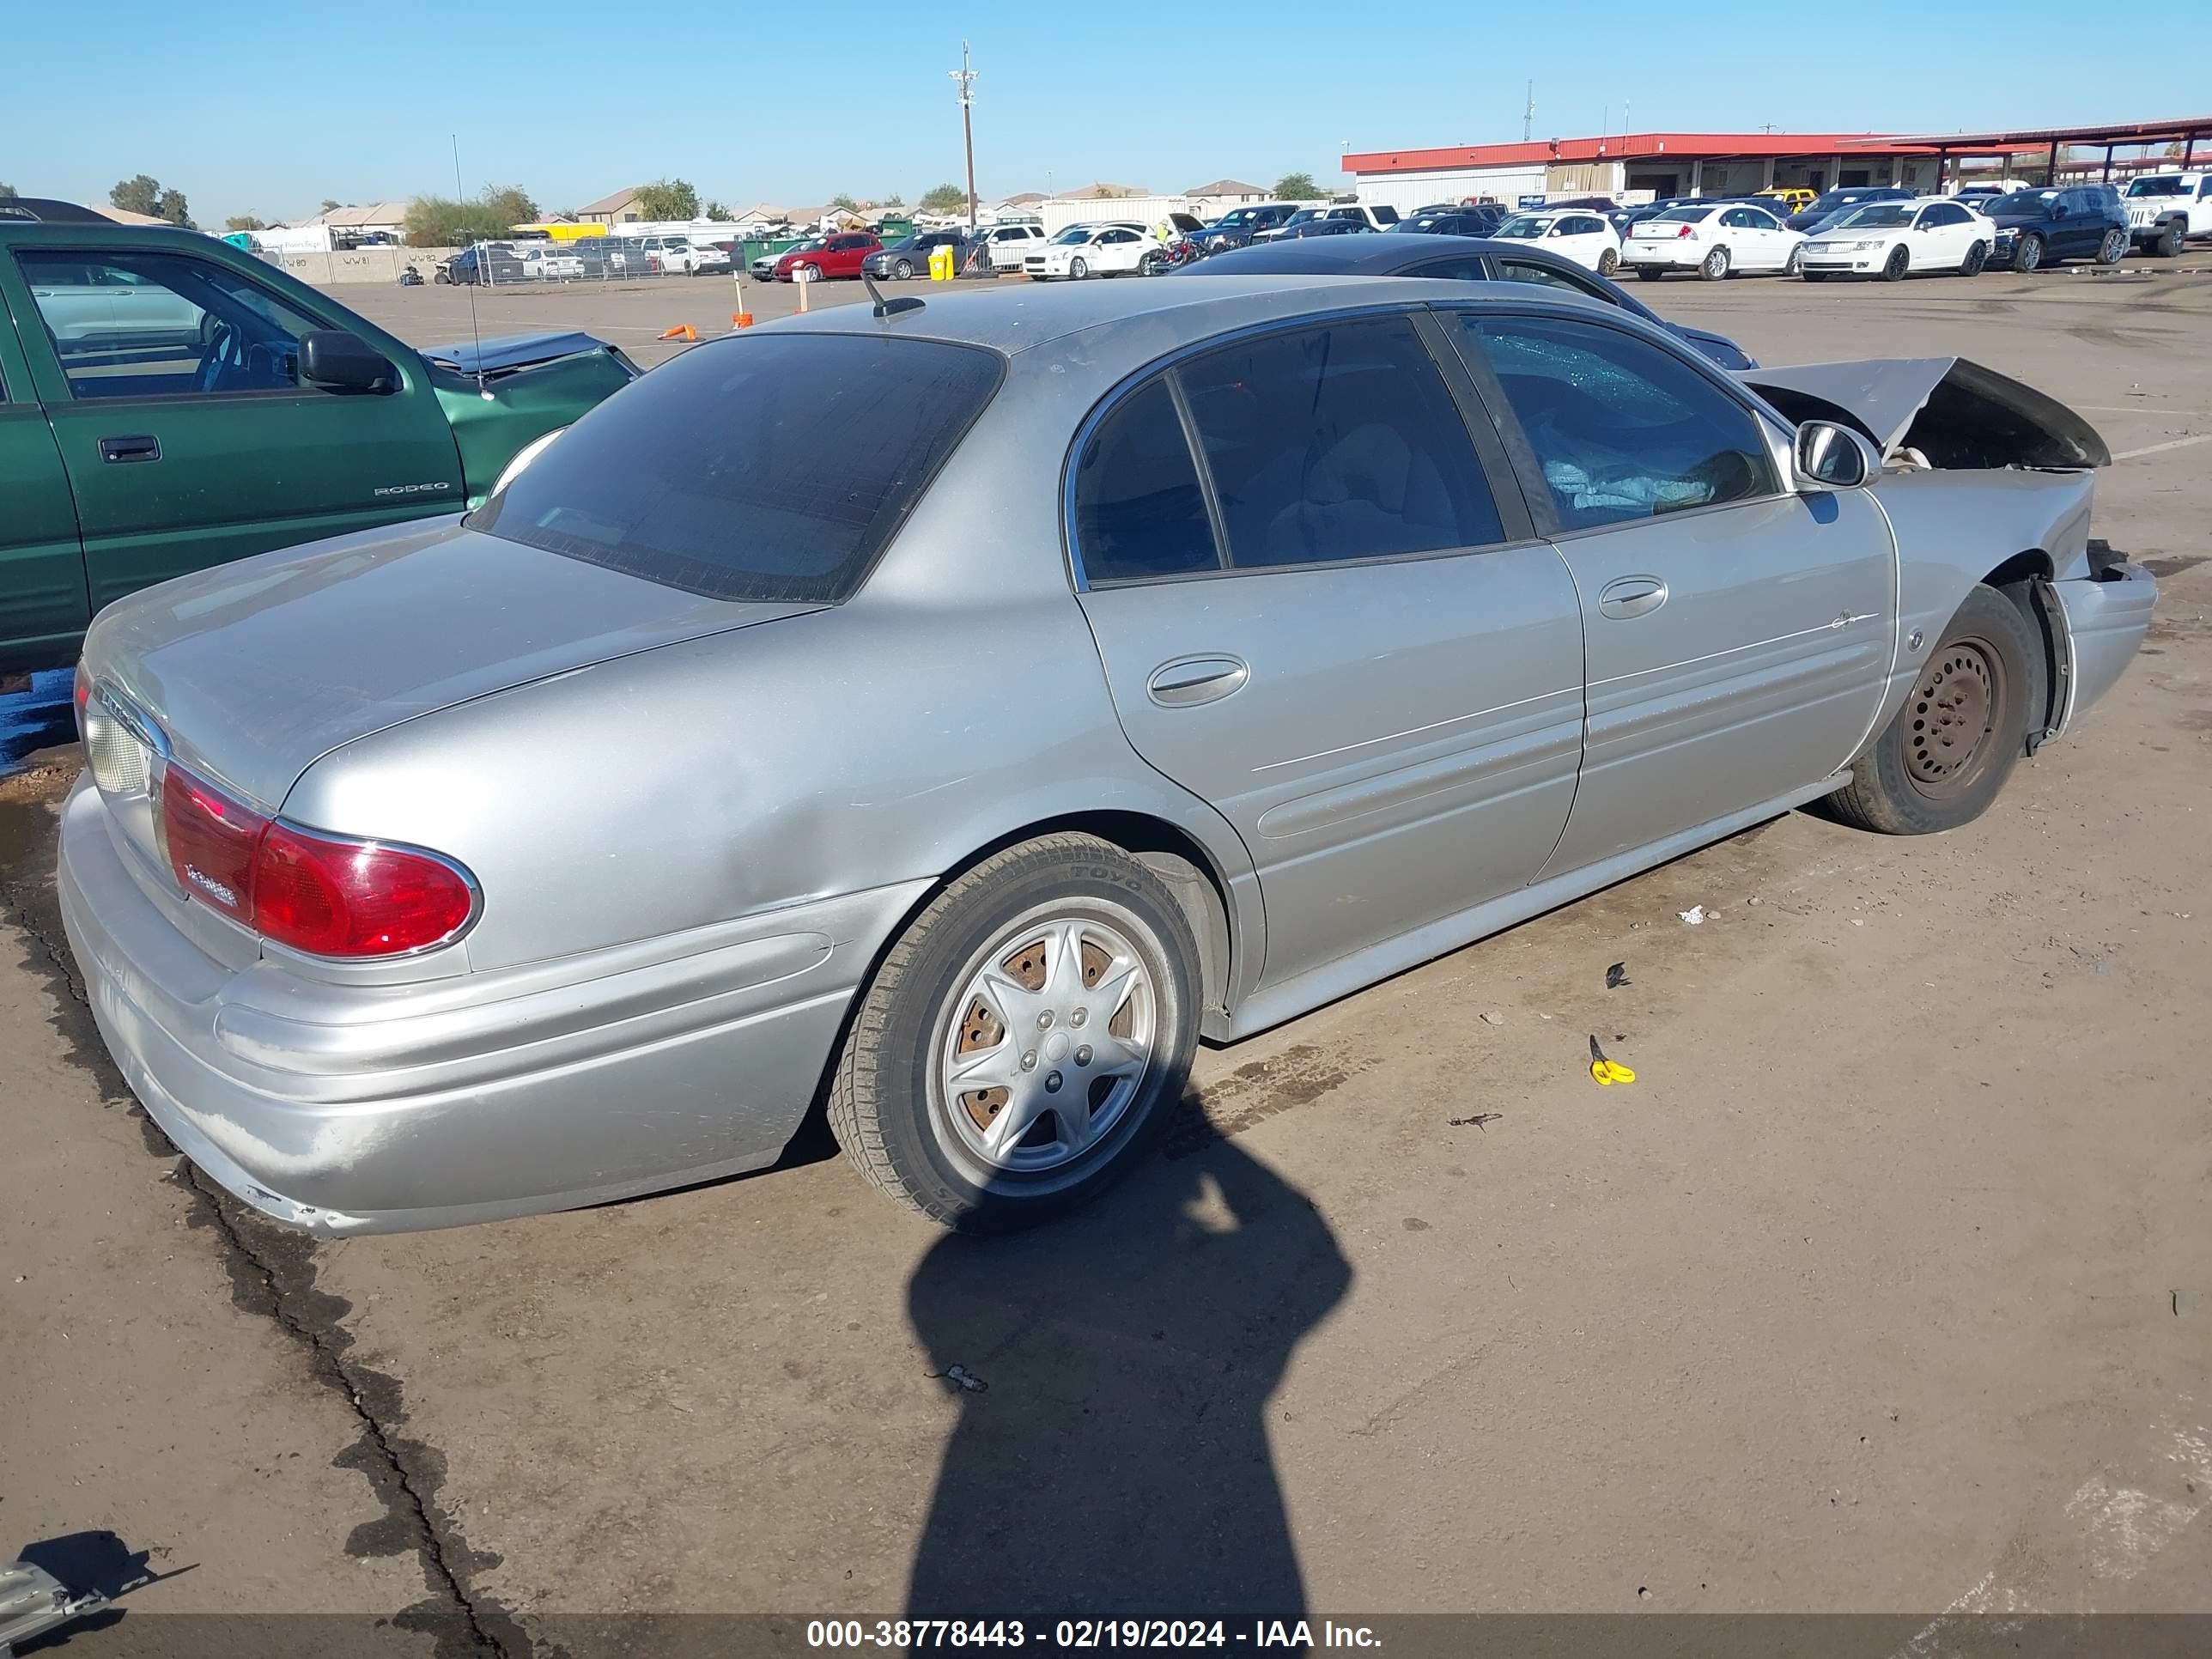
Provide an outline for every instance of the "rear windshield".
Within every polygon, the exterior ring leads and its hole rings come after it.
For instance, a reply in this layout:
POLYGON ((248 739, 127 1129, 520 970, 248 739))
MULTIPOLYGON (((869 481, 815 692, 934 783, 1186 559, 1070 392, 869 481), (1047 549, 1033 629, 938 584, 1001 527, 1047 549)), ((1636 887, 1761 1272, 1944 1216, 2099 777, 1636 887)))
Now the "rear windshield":
POLYGON ((1714 210, 1711 207, 1680 207, 1668 210, 1656 216, 1656 220, 1672 222, 1698 222, 1708 217, 1714 210))
POLYGON ((553 449, 467 520, 474 529, 714 599, 789 603, 837 603, 848 597, 998 386, 1002 361, 983 349, 921 340, 842 336, 767 334, 703 345, 653 369, 564 433, 553 449))

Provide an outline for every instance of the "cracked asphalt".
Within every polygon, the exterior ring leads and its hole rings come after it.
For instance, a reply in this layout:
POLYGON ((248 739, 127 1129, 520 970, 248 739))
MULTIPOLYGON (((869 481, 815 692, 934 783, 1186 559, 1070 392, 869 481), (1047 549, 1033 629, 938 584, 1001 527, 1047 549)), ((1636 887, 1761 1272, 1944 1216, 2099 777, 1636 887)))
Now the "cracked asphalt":
MULTIPOLYGON (((1200 1061, 1194 1101, 1157 1162, 1097 1211, 1018 1242, 951 1241, 884 1206, 810 1131, 774 1172, 633 1203, 453 1232, 317 1243, 246 1213, 161 1142, 104 1055, 53 910, 52 808, 76 766, 62 751, 0 786, 0 1552, 158 1576, 67 1644, 71 1654, 333 1651, 591 1656, 709 1646, 724 1627, 639 1624, 662 1614, 878 1615, 924 1606, 977 1616, 1111 1614, 1133 1579, 1221 1606, 1296 1613, 1870 1611, 1901 1614, 2212 1612, 2212 1159, 2198 1049, 2212 994, 2212 276, 2170 274, 1810 287, 1761 280, 1638 287, 1662 312, 1729 331, 1767 362, 1960 351, 2075 403, 2126 457, 2100 479, 2097 532, 2161 573, 2164 596, 2144 656, 2075 735, 2027 763, 1981 824, 1934 841, 1887 841, 1792 814, 1200 1061), (1639 1081, 1599 1091, 1584 1069, 1592 1033, 1639 1081)), ((664 289, 503 296, 485 326, 597 326, 629 345, 725 300, 664 289)), ((386 289, 344 296, 416 339, 450 337, 456 295, 386 289)))

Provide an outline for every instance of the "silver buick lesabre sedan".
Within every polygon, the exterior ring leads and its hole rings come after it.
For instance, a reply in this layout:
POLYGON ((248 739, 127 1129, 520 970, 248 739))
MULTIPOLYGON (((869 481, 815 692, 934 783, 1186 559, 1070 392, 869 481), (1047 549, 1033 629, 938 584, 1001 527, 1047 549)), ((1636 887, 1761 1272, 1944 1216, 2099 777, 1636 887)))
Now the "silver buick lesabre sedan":
POLYGON ((106 1042, 153 1119, 210 1176, 275 1218, 328 1233, 432 1227, 600 1201, 770 1164, 818 1097, 851 1160, 884 1191, 949 1226, 1018 1226, 1090 1197, 1131 1166, 1176 1103, 1197 1040, 1231 1041, 1803 802, 1892 834, 1950 830, 1988 808, 2021 755, 2067 730, 2120 675, 2147 628, 2155 583, 2088 537, 2097 434, 2031 388, 1956 359, 1724 374, 1658 327, 1555 289, 1421 280, 1265 277, 1064 287, 814 313, 684 353, 585 416, 468 517, 360 534, 187 576, 112 606, 90 630, 77 690, 90 769, 66 803, 58 877, 67 927, 106 1042))

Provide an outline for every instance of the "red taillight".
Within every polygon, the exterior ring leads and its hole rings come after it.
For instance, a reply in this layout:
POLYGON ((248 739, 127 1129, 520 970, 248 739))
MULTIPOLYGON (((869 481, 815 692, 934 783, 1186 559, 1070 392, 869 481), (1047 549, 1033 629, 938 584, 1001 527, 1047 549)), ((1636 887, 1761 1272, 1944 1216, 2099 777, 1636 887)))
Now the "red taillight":
POLYGON ((255 878, 256 927, 265 936, 312 954, 354 957, 384 956, 425 948, 451 938, 468 922, 475 908, 472 889, 452 865, 430 855, 392 846, 329 839, 279 823, 271 824, 262 839, 255 878))
POLYGON ((73 684, 73 700, 76 727, 80 743, 86 742, 85 715, 93 690, 93 682, 83 661, 80 659, 76 667, 73 684))
POLYGON ((1696 228, 1693 224, 1685 223, 1680 226, 1676 234, 1678 240, 1691 238, 1696 234, 1696 228))
POLYGON ((164 847, 177 882, 185 893, 249 926, 253 924, 252 878, 255 853, 268 820, 173 764, 163 780, 161 809, 164 847))
POLYGON ((362 959, 403 953, 443 943, 464 928, 475 912, 474 889, 458 867, 432 854, 385 844, 337 839, 266 818, 172 763, 162 787, 162 841, 179 888, 276 943, 316 955, 362 959))

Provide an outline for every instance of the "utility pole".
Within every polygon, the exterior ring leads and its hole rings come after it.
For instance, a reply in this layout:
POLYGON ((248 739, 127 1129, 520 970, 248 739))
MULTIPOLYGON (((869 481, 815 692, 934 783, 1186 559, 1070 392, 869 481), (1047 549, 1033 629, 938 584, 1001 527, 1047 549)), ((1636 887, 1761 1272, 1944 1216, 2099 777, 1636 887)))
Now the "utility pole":
POLYGON ((963 111, 963 140, 965 150, 969 229, 976 229, 977 200, 975 181, 972 131, 972 82, 977 73, 969 67, 969 42, 963 40, 963 67, 949 73, 959 86, 959 101, 963 111))
POLYGON ((1532 138, 1534 108, 1533 78, 1528 82, 1527 97, 1524 112, 1524 129, 1523 135, 1524 143, 1532 138))

